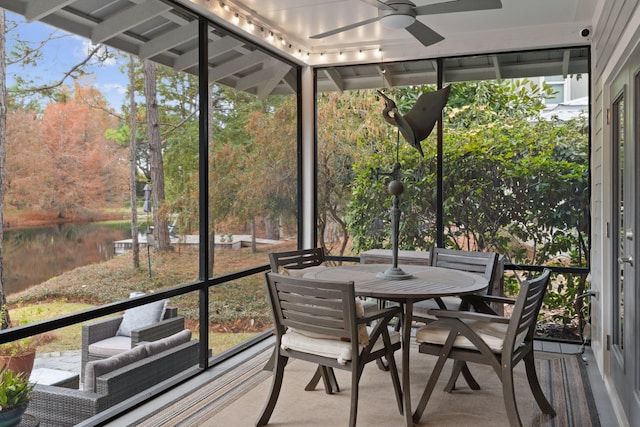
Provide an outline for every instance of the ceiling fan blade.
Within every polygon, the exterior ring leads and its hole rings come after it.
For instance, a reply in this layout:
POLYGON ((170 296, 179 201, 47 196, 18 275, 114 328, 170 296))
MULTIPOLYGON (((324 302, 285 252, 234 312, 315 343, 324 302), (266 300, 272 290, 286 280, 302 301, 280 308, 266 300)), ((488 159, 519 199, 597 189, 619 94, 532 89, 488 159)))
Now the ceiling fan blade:
POLYGON ((428 15, 449 13, 481 10, 498 9, 502 8, 501 0, 456 0, 421 6, 415 8, 416 13, 418 16, 423 15, 428 15))
POLYGON ((379 21, 380 17, 377 17, 362 21, 342 27, 322 33, 315 35, 309 37, 315 39, 319 39, 327 37, 333 35, 365 25, 379 21))
POLYGON ((386 10, 396 10, 396 9, 379 0, 360 0, 379 9, 386 10))
POLYGON ((444 40, 444 37, 430 28, 424 24, 417 20, 405 29, 410 33, 419 41, 425 46, 429 46, 444 40))

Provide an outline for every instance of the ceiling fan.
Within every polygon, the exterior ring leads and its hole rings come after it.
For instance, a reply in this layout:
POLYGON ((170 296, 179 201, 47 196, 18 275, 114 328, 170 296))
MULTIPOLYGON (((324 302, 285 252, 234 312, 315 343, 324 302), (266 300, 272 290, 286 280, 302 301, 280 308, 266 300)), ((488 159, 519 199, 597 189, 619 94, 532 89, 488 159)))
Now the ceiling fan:
POLYGON ((380 0, 360 0, 378 9, 378 17, 365 20, 319 34, 311 36, 312 39, 318 39, 330 36, 365 25, 379 21, 386 27, 394 29, 405 29, 426 47, 441 41, 445 38, 415 18, 419 16, 470 11, 496 9, 502 8, 501 0, 459 0, 447 1, 440 3, 417 6, 410 0, 389 0, 385 2, 380 0))

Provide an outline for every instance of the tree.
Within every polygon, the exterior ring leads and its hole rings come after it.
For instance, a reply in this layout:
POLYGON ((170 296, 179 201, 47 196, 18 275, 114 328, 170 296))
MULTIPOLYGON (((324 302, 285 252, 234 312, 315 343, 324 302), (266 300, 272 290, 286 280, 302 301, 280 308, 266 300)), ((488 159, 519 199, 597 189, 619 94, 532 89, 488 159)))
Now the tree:
POLYGON ((13 207, 19 210, 31 209, 35 210, 40 209, 41 188, 39 184, 42 177, 42 172, 48 169, 47 161, 48 157, 42 147, 41 134, 41 119, 36 112, 20 109, 11 109, 7 114, 5 149, 6 157, 5 191, 6 191, 5 204, 6 209, 13 207))
MULTIPOLYGON (((400 242, 401 246, 406 249, 423 248, 430 244, 428 222, 432 217, 424 204, 414 201, 419 195, 418 189, 427 192, 434 187, 413 185, 418 181, 429 177, 425 170, 430 167, 430 162, 422 160, 415 149, 401 139, 399 146, 397 129, 387 124, 380 116, 385 104, 372 91, 359 91, 353 96, 346 94, 341 95, 342 100, 336 104, 329 104, 326 113, 319 113, 332 126, 319 143, 323 148, 321 156, 335 156, 336 152, 348 153, 350 162, 330 162, 326 169, 330 170, 343 163, 350 168, 341 173, 333 172, 341 184, 327 184, 334 191, 334 198, 343 198, 339 205, 348 231, 353 237, 352 251, 356 253, 374 247, 391 247, 390 214, 392 198, 387 189, 394 163, 398 160, 401 164, 401 179, 405 184, 406 190, 400 199, 402 208, 400 242)), ((389 96, 397 100, 399 108, 405 113, 408 109, 403 106, 411 102, 396 89, 389 91, 389 96)), ((328 175, 322 185, 335 179, 328 175)))
POLYGON ((380 104, 373 91, 358 91, 349 93, 326 93, 319 96, 318 121, 323 126, 318 130, 318 238, 320 245, 330 253, 335 243, 339 245, 337 249, 338 255, 344 255, 350 236, 348 209, 354 187, 350 185, 354 178, 353 163, 356 159, 366 157, 381 146, 381 141, 388 141, 389 130, 387 124, 381 121, 376 107, 380 104))
MULTIPOLYGON (((6 305, 5 283, 3 273, 4 260, 2 250, 2 243, 4 228, 5 193, 8 187, 7 182, 7 176, 6 171, 7 115, 10 102, 15 106, 21 106, 33 110, 37 108, 37 102, 33 99, 21 102, 16 98, 9 100, 6 84, 7 72, 7 65, 19 64, 25 66, 36 64, 41 56, 43 47, 51 40, 58 36, 52 33, 40 43, 34 46, 18 38, 14 40, 14 49, 7 51, 7 34, 16 33, 17 24, 13 23, 7 24, 5 12, 2 8, 0 14, 0 102, 0 317, 3 319, 0 326, 4 328, 8 326, 10 320, 6 305)), ((46 96, 58 89, 70 78, 75 78, 83 74, 84 69, 92 58, 106 59, 109 55, 108 51, 99 45, 92 48, 85 58, 62 73, 57 80, 40 85, 24 80, 21 73, 15 76, 16 84, 11 90, 12 94, 16 96, 26 96, 38 93, 46 96)))
POLYGON ((154 234, 157 241, 159 250, 164 251, 171 249, 168 229, 168 221, 165 212, 161 209, 165 198, 163 161, 162 152, 162 143, 160 133, 156 84, 156 67, 154 63, 148 60, 144 60, 144 70, 145 96, 147 112, 147 132, 149 143, 151 176, 152 182, 152 190, 154 225, 154 234))
MULTIPOLYGON (((583 118, 565 122, 539 120, 539 113, 543 107, 542 99, 550 93, 548 87, 534 85, 529 80, 507 82, 469 82, 453 84, 449 102, 445 110, 444 137, 444 167, 445 227, 449 245, 468 250, 494 250, 505 255, 508 261, 541 264, 555 256, 579 249, 585 261, 586 246, 583 232, 587 221, 587 176, 588 172, 586 124, 583 118)), ((402 140, 398 150, 406 190, 401 199, 403 214, 399 244, 404 248, 427 248, 433 244, 433 231, 435 227, 435 145, 432 136, 422 143, 425 154, 424 160, 402 140)), ((349 216, 355 251, 388 245, 386 233, 376 233, 371 224, 381 224, 380 212, 388 212, 388 196, 380 182, 371 172, 385 162, 374 149, 354 160, 355 175, 349 216)), ((430 88, 401 88, 392 92, 400 104, 414 101, 410 92, 417 93, 430 88)))
POLYGON ((234 210, 252 223, 252 234, 255 246, 255 218, 263 218, 267 239, 280 239, 280 224, 295 224, 295 211, 296 179, 296 159, 295 152, 296 130, 295 124, 296 110, 295 97, 273 97, 268 99, 248 117, 246 128, 252 142, 245 145, 242 166, 244 172, 238 195, 238 203, 234 210), (248 204, 243 201, 252 200, 248 204))
POLYGON ((120 154, 121 149, 116 143, 105 138, 106 129, 116 126, 102 109, 96 110, 82 102, 88 92, 95 99, 95 88, 83 87, 76 83, 72 94, 66 90, 61 91, 61 98, 66 102, 50 102, 44 109, 41 127, 41 149, 46 158, 46 168, 37 173, 40 181, 37 204, 41 209, 57 211, 60 218, 64 218, 70 213, 76 213, 106 204, 109 200, 119 199, 124 187, 125 167, 121 160, 124 156, 120 154))
POLYGON ((506 255, 509 261, 542 264, 554 256, 579 247, 587 210, 587 175, 588 171, 586 125, 585 119, 566 122, 539 120, 539 114, 543 107, 542 98, 551 94, 548 87, 535 85, 525 80, 510 82, 479 82, 456 86, 455 99, 459 104, 449 110, 445 127, 445 190, 448 233, 454 246, 476 249, 491 248, 506 255), (528 242, 533 250, 524 250, 528 242))
POLYGON ((132 257, 133 269, 140 268, 140 261, 138 239, 137 202, 137 163, 136 159, 137 149, 136 143, 137 139, 137 112, 135 98, 135 56, 129 55, 129 72, 129 189, 131 209, 131 225, 132 247, 132 257))
POLYGON ((195 76, 184 73, 176 72, 168 67, 156 66, 158 103, 163 106, 158 111, 161 128, 163 166, 165 182, 165 198, 163 208, 167 218, 172 215, 180 232, 186 234, 192 233, 198 230, 199 220, 198 195, 199 134, 198 107, 198 81, 195 76))

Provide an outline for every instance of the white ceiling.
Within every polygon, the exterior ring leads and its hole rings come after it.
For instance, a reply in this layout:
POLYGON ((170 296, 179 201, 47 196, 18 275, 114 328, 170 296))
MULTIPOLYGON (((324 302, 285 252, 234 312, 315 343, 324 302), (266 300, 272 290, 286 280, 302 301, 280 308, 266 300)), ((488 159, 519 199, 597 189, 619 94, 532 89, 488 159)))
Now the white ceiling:
MULTIPOLYGON (((25 16, 28 21, 40 21, 86 38, 188 73, 198 74, 197 15, 183 10, 188 9, 211 20, 217 27, 211 26, 209 33, 209 80, 264 97, 271 94, 296 93, 296 69, 291 63, 318 67, 318 90, 342 90, 380 87, 383 78, 386 86, 434 83, 437 76, 435 58, 443 58, 447 81, 588 73, 588 53, 589 37, 580 36, 580 30, 592 26, 593 15, 600 12, 606 0, 502 0, 502 9, 420 16, 419 20, 446 38, 441 42, 425 47, 404 30, 388 30, 377 21, 321 40, 310 36, 377 16, 376 7, 359 0, 38 0, 0 0, 0 7, 25 16), (265 51, 276 51, 289 62, 275 60, 265 51), (231 22, 236 14, 241 20, 236 24, 231 22), (272 41, 265 37, 272 33, 277 37, 272 41), (579 45, 582 49, 564 49, 579 45)), ((414 0, 417 6, 443 2, 443 0, 414 0)))
MULTIPOLYGON (((352 51, 382 49, 383 60, 387 61, 454 56, 482 53, 573 46, 588 43, 588 39, 580 35, 580 30, 591 26, 597 3, 605 0, 503 0, 501 9, 421 16, 417 19, 446 38, 433 46, 424 47, 405 30, 387 29, 378 22, 369 24, 322 39, 311 39, 310 36, 357 22, 377 17, 377 9, 361 0, 239 0, 223 1, 232 9, 229 13, 223 10, 219 0, 179 0, 184 4, 195 4, 205 13, 209 12, 230 19, 236 12, 241 16, 251 17, 263 26, 283 36, 287 41, 285 48, 276 42, 274 46, 295 57, 298 49, 313 54, 301 59, 313 65, 330 65, 369 61, 367 57, 359 59, 354 55, 346 55, 352 51), (342 50, 343 58, 337 58, 342 50), (319 53, 325 53, 321 59, 319 53)), ((443 2, 445 0, 413 0, 417 6, 443 2)), ((238 25, 247 35, 254 35, 256 31, 245 31, 246 23, 242 19, 238 25)))

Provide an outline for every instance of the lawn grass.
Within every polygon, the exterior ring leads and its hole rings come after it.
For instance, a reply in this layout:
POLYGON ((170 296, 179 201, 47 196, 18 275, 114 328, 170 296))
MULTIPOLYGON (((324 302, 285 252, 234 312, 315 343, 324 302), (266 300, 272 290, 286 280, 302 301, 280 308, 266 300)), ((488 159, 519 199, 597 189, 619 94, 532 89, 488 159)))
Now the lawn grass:
MULTIPOLYGON (((59 300, 35 305, 23 306, 18 307, 11 310, 11 319, 14 324, 23 324, 40 321, 84 310, 92 307, 92 305, 84 303, 67 302, 66 300, 59 300)), ((76 324, 48 333, 41 335, 38 346, 38 352, 46 353, 80 348, 82 324, 76 324)))
MULTIPOLYGON (((16 308, 12 310, 13 321, 22 324, 39 321, 91 308, 90 304, 76 303, 71 303, 64 301, 55 301, 38 305, 16 308)), ((40 337, 37 352, 42 353, 48 353, 80 349, 82 324, 77 324, 44 334, 40 337)), ((213 354, 217 354, 253 337, 257 333, 210 332, 209 337, 209 345, 212 350, 213 354)), ((192 336, 197 339, 198 333, 192 336)))
MULTIPOLYGON (((166 253, 150 252, 152 278, 148 272, 146 251, 140 251, 140 268, 133 268, 132 256, 130 252, 104 262, 77 268, 20 293, 8 296, 8 307, 13 324, 47 319, 126 299, 133 290, 149 293, 196 281, 198 274, 198 251, 189 247, 182 247, 166 253)), ((231 347, 270 327, 272 319, 266 296, 266 290, 262 273, 210 288, 209 296, 209 313, 210 346, 215 354, 231 347)), ((234 272, 268 263, 268 252, 295 249, 295 242, 288 242, 282 245, 272 245, 260 247, 253 253, 250 248, 216 250, 214 271, 216 275, 234 272)), ((38 352, 48 352, 79 349, 81 341, 81 325, 77 324, 48 334, 39 347, 38 352)), ((194 332, 198 332, 199 316, 199 298, 198 291, 171 298, 170 304, 177 307, 180 315, 184 316, 186 326, 194 332)))

